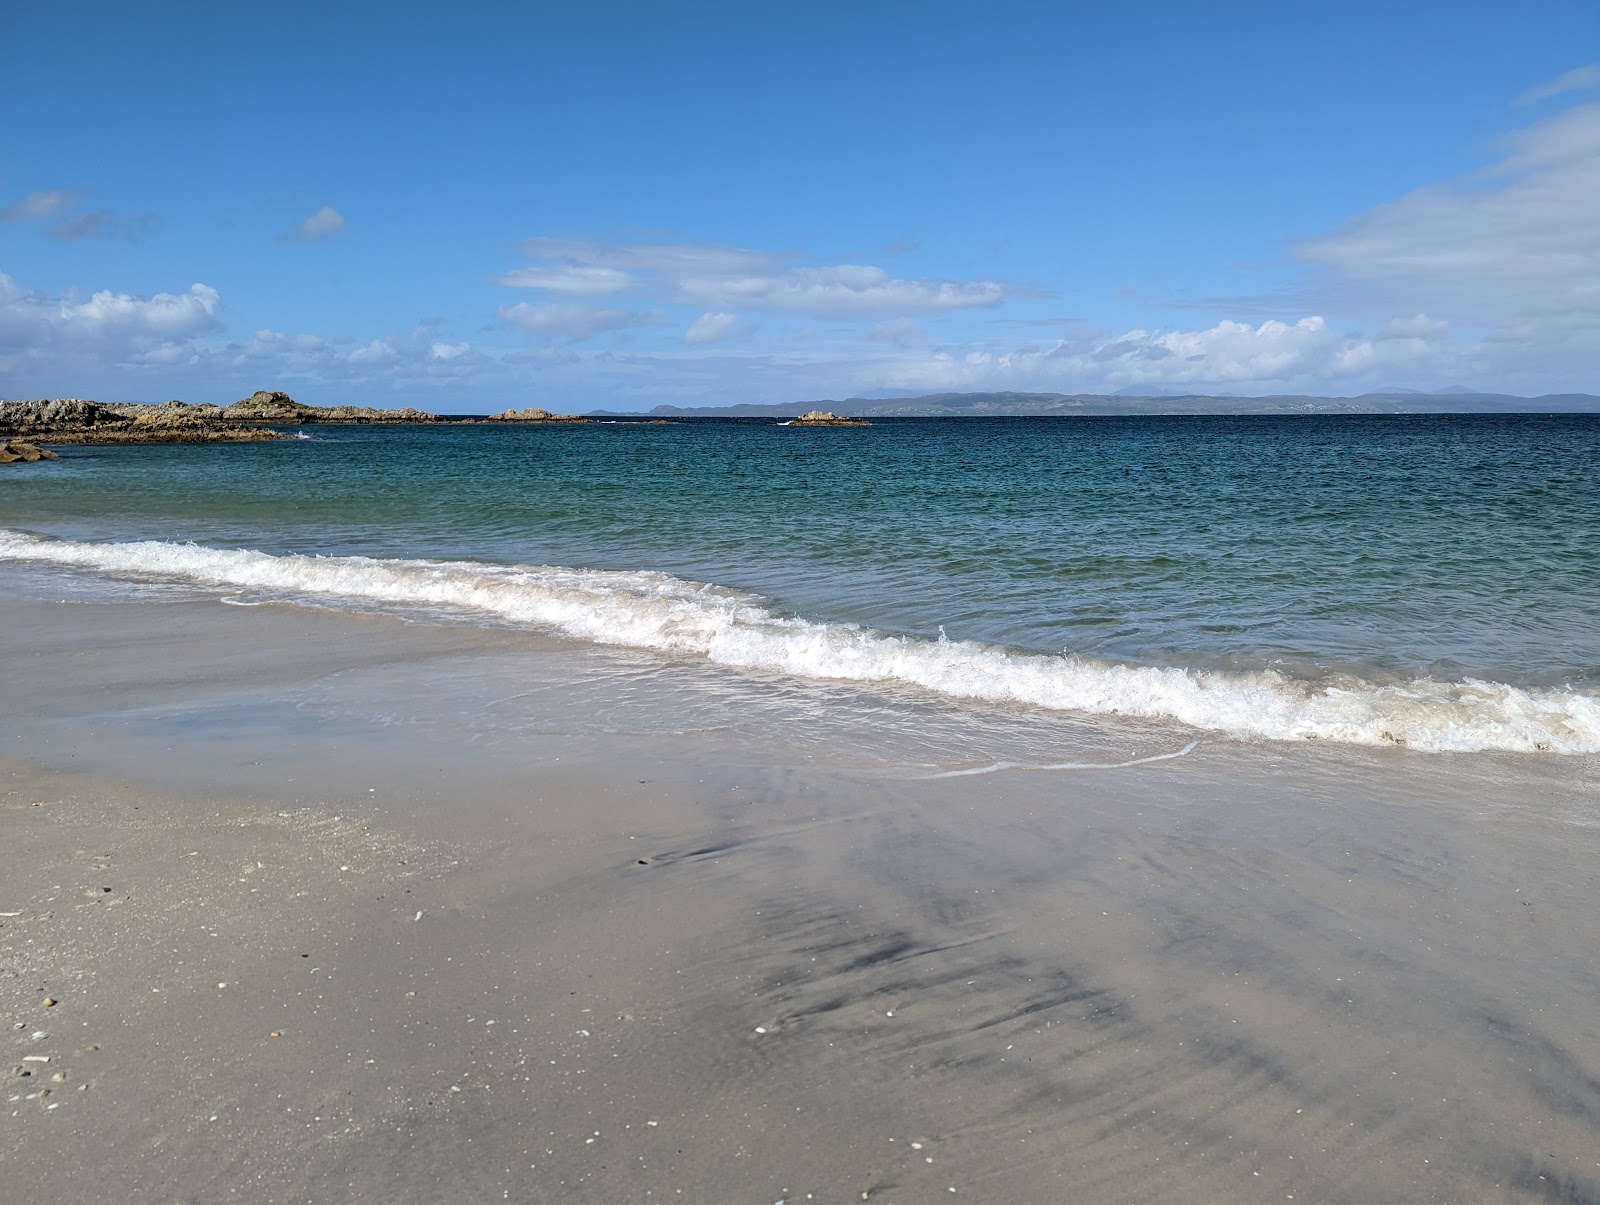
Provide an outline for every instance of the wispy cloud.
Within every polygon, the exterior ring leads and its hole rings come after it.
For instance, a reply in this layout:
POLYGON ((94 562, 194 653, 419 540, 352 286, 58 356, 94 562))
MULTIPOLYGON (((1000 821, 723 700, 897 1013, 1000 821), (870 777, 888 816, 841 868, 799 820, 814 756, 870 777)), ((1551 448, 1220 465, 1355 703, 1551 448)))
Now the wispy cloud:
POLYGON ((31 192, 19 201, 0 209, 0 223, 17 223, 51 217, 77 203, 82 197, 82 193, 57 190, 31 192))
POLYGON ((636 279, 632 274, 614 268, 595 265, 581 265, 552 264, 521 269, 495 277, 498 282, 508 287, 537 289, 564 294, 584 296, 609 296, 628 291, 636 286, 636 279))
POLYGON ((347 219, 333 206, 323 206, 281 237, 279 241, 285 243, 301 243, 331 239, 344 235, 348 230, 347 219))
POLYGON ((702 314, 692 323, 684 334, 683 341, 690 345, 706 345, 725 341, 749 333, 749 329, 734 313, 706 312, 702 314))
POLYGON ((100 210, 65 218, 50 228, 50 236, 65 240, 74 240, 100 238, 119 239, 129 242, 139 242, 155 229, 158 223, 158 215, 148 212, 130 212, 122 213, 106 210, 100 210))
POLYGON ((613 295, 630 291, 664 302, 734 315, 749 312, 793 315, 832 321, 881 321, 999 305, 1018 290, 999 282, 900 278, 871 264, 806 264, 800 256, 724 245, 653 242, 619 244, 596 240, 536 238, 519 245, 519 250, 540 262, 498 277, 500 284, 567 295, 613 295))
POLYGON ((1515 102, 1518 106, 1537 103, 1571 92, 1600 89, 1600 63, 1591 63, 1574 69, 1524 92, 1515 102))
POLYGON ((640 327, 661 325, 667 320, 660 313, 616 308, 600 308, 575 304, 559 303, 539 304, 520 303, 510 306, 501 306, 499 312, 502 323, 531 334, 562 338, 572 342, 582 341, 604 332, 640 327))
POLYGON ((1591 102, 1562 112, 1505 138, 1503 159, 1483 171, 1413 192, 1359 216, 1326 235, 1305 240, 1292 249, 1299 258, 1325 268, 1324 293, 1327 303, 1350 312, 1427 312, 1441 319, 1539 339, 1577 334, 1593 343, 1593 332, 1600 329, 1600 220, 1596 220, 1596 198, 1600 198, 1600 102, 1591 102))

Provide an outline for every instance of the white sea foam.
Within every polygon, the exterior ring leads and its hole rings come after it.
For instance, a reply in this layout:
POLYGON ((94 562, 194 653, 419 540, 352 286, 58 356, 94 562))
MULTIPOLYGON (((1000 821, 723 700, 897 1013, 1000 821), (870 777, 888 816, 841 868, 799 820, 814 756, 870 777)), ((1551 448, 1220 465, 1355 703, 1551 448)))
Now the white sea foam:
POLYGON ((1475 680, 1452 682, 1428 678, 1382 684, 1353 679, 1307 684, 1270 671, 1238 672, 1114 664, 1085 658, 1036 654, 968 642, 891 636, 858 627, 777 616, 753 596, 664 574, 411 560, 281 555, 164 542, 84 543, 0 530, 0 560, 56 564, 123 576, 148 576, 231 590, 251 589, 347 603, 454 609, 553 630, 578 639, 700 657, 725 665, 813 678, 910 685, 957 698, 1079 712, 1165 719, 1243 737, 1406 745, 1424 751, 1549 751, 1572 754, 1600 752, 1600 696, 1575 690, 1534 690, 1475 680))

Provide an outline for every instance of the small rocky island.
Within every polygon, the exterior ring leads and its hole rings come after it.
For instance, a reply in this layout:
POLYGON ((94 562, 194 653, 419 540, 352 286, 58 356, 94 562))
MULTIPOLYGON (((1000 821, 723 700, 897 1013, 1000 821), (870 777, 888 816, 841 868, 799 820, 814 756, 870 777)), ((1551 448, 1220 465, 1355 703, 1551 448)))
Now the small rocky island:
POLYGON ((557 414, 541 408, 530 408, 522 410, 508 409, 503 412, 487 416, 483 421, 501 423, 544 423, 573 424, 591 423, 595 420, 583 416, 571 414, 557 414))
POLYGON ((23 462, 35 462, 42 459, 58 459, 57 454, 46 449, 42 449, 31 443, 18 440, 0 441, 0 464, 23 462))
POLYGON ((872 425, 867 419, 839 416, 830 411, 812 410, 797 418, 790 420, 783 425, 793 427, 862 427, 872 425))

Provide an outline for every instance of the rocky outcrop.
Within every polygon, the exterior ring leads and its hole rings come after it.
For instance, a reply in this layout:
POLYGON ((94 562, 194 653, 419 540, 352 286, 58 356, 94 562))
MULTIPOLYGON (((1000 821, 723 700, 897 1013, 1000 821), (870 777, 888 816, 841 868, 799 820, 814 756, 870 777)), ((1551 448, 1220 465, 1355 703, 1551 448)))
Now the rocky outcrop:
POLYGON ((322 423, 348 423, 443 422, 448 420, 438 415, 408 407, 397 409, 382 409, 345 405, 329 407, 312 406, 297 401, 283 392, 262 390, 221 410, 219 415, 225 420, 241 422, 268 422, 301 424, 322 423))
POLYGON ((556 414, 541 408, 529 408, 522 410, 509 409, 503 412, 488 416, 485 421, 496 422, 539 423, 588 423, 594 421, 584 416, 569 414, 556 414))
POLYGON ((828 411, 812 410, 801 416, 788 422, 786 426, 820 427, 871 426, 868 420, 860 418, 842 417, 828 411))
POLYGON ((79 431, 123 424, 129 419, 111 407, 80 399, 56 399, 52 400, 0 402, 0 433, 27 433, 46 430, 79 431))
POLYGON ((0 464, 38 461, 42 459, 58 459, 57 454, 46 449, 42 449, 31 443, 18 440, 0 441, 0 464))
POLYGON ((179 401, 156 406, 129 404, 103 404, 77 399, 0 402, 0 437, 16 436, 37 442, 59 444, 182 443, 256 441, 284 438, 279 432, 224 422, 215 406, 187 406, 179 401))

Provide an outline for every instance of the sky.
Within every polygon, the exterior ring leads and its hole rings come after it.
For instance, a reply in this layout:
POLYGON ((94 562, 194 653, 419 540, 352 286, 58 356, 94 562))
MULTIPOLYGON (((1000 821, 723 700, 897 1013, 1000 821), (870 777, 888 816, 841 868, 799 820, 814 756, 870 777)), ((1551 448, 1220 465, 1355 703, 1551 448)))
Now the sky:
POLYGON ((557 411, 899 396, 949 391, 1352 395, 1382 389, 1600 393, 1600 5, 1591 0, 1285 3, 762 2, 413 4, 0 1, 0 396, 227 402, 269 388, 314 404, 408 405, 463 414, 539 405, 557 411))

